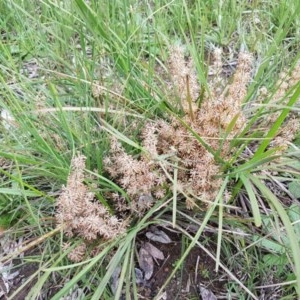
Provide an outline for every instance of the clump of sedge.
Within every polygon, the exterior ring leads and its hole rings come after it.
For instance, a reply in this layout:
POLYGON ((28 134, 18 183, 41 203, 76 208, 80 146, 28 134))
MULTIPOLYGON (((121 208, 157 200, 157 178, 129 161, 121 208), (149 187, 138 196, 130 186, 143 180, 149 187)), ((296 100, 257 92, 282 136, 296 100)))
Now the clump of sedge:
MULTIPOLYGON (((237 67, 230 84, 226 85, 222 71, 222 52, 219 48, 214 50, 214 61, 208 73, 214 76, 208 81, 209 90, 202 94, 201 106, 197 103, 201 93, 192 58, 186 59, 183 46, 171 47, 168 65, 171 80, 168 84, 170 103, 175 106, 180 106, 184 114, 182 117, 172 116, 167 120, 160 119, 146 123, 141 132, 143 151, 139 156, 135 157, 127 153, 121 144, 116 138, 112 138, 110 153, 104 160, 104 167, 110 175, 127 193, 129 202, 117 193, 110 195, 117 210, 123 213, 130 211, 135 214, 143 215, 145 211, 151 207, 155 200, 163 198, 173 182, 186 199, 186 206, 191 209, 197 204, 194 198, 208 204, 215 199, 222 183, 220 176, 220 166, 214 155, 217 151, 221 159, 226 160, 230 158, 232 150, 229 142, 242 131, 246 123, 246 118, 242 110, 242 102, 247 93, 247 86, 251 78, 252 63, 253 59, 249 53, 241 52, 238 58, 237 67), (205 145, 197 140, 197 136, 201 138, 205 145)), ((83 242, 79 245, 69 254, 69 258, 74 261, 80 261, 85 254, 88 242, 100 238, 108 240, 125 233, 127 223, 110 214, 104 206, 98 202, 94 201, 94 194, 90 192, 84 182, 85 157, 79 154, 71 161, 71 170, 67 183, 58 199, 58 208, 56 216, 58 225, 63 227, 65 235, 69 237, 77 235, 83 238, 83 242)), ((284 98, 288 91, 300 78, 300 62, 291 74, 283 73, 280 78, 277 91, 272 97, 271 103, 285 105, 289 99, 284 98)), ((299 128, 299 121, 294 117, 290 117, 286 121, 271 145, 284 149, 294 137, 299 128)), ((270 125, 279 117, 279 112, 269 114, 267 121, 270 125)), ((260 97, 267 97, 268 93, 267 89, 262 89, 260 97)))
MULTIPOLYGON (((250 79, 252 60, 252 56, 247 53, 240 53, 236 71, 231 84, 224 89, 223 93, 219 93, 221 80, 216 79, 211 82, 210 88, 211 92, 204 95, 204 100, 200 108, 196 103, 199 96, 200 87, 198 83, 196 73, 192 59, 185 60, 184 48, 178 46, 170 48, 170 56, 168 65, 172 81, 169 86, 169 90, 176 89, 170 102, 175 105, 178 98, 184 113, 183 118, 172 117, 168 120, 159 120, 147 123, 142 130, 142 145, 146 151, 137 159, 129 155, 117 141, 113 140, 110 155, 105 161, 105 168, 115 180, 126 190, 137 207, 140 196, 145 194, 154 198, 162 198, 165 193, 167 178, 173 178, 175 168, 177 174, 176 185, 178 190, 186 196, 187 207, 192 209, 195 204, 194 198, 207 202, 213 201, 222 183, 221 179, 217 177, 220 171, 220 167, 212 152, 219 150, 223 158, 227 158, 230 154, 230 145, 229 140, 239 133, 245 124, 245 117, 241 109, 241 103, 247 92, 247 85, 250 79), (195 134, 201 137, 213 151, 208 151, 195 137, 195 134), (214 92, 214 87, 218 83, 218 91, 214 92)), ((213 66, 215 74, 219 77, 221 65, 220 50, 216 49, 215 54, 215 62, 213 66)))

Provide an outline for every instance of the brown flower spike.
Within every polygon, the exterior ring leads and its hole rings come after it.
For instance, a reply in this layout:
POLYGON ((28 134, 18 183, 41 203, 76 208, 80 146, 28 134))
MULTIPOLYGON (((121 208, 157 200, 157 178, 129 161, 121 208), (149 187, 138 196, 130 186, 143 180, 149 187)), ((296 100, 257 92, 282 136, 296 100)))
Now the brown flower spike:
MULTIPOLYGON (((83 183, 84 179, 85 157, 82 155, 76 155, 71 162, 71 171, 67 180, 67 184, 63 189, 57 201, 57 207, 58 205, 56 216, 57 224, 62 227, 66 236, 69 237, 76 235, 87 241, 91 241, 100 238, 107 240, 112 239, 126 232, 126 223, 116 217, 111 215, 103 205, 94 199, 94 193, 88 191, 88 187, 83 183)), ((79 261, 84 253, 85 245, 81 244, 69 254, 69 258, 74 261, 79 261)))

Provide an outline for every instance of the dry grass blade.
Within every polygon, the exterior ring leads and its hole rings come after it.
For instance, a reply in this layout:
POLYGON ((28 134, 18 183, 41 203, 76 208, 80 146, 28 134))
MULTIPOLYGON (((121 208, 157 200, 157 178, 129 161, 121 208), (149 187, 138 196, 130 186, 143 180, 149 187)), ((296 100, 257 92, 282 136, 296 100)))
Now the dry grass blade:
POLYGON ((20 255, 20 254, 25 252, 42 243, 49 238, 54 235, 58 233, 62 230, 62 226, 59 226, 51 231, 37 238, 33 241, 22 247, 18 248, 18 250, 3 257, 0 261, 2 263, 7 261, 11 259, 20 255))
POLYGON ((32 112, 35 113, 39 114, 43 113, 58 112, 62 111, 79 112, 95 112, 108 113, 120 115, 125 116, 129 116, 141 119, 144 119, 145 117, 143 115, 131 113, 124 110, 124 111, 117 110, 111 109, 100 108, 94 107, 62 107, 58 108, 48 108, 38 109, 32 112))

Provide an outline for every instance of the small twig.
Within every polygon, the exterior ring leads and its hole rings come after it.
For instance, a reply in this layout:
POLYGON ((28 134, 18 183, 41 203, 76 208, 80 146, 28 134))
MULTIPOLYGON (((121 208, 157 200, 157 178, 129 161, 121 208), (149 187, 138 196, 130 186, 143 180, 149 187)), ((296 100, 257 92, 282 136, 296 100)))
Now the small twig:
POLYGON ((199 264, 200 258, 199 254, 197 257, 197 258, 195 270, 195 277, 194 282, 197 283, 198 271, 199 264))

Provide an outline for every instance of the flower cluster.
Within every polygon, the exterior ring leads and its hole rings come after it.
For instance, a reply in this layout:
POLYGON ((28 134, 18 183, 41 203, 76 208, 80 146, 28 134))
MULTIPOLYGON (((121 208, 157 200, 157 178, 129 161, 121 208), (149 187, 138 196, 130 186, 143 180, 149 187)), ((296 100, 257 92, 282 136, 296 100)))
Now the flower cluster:
MULTIPOLYGON (((126 222, 118 219, 116 216, 112 216, 102 204, 94 200, 94 193, 90 192, 84 182, 85 157, 82 155, 76 155, 71 162, 71 171, 67 180, 67 184, 63 189, 57 201, 57 207, 56 218, 58 226, 62 227, 66 236, 70 238, 75 235, 82 237, 86 241, 91 241, 100 237, 107 240, 110 239, 114 239, 115 237, 124 233, 126 229, 126 222)), ((85 254, 84 247, 86 247, 82 245, 77 249, 69 254, 70 258, 74 261, 79 261, 82 256, 78 254, 85 254)))
MULTIPOLYGON (((137 159, 127 154, 120 144, 116 140, 112 140, 111 152, 105 161, 105 168, 127 192, 134 202, 143 194, 150 195, 160 199, 164 194, 164 188, 168 178, 173 177, 175 167, 177 172, 176 187, 187 196, 187 207, 192 208, 194 204, 190 199, 195 197, 208 202, 214 200, 222 181, 216 176, 219 174, 220 168, 212 152, 219 150, 224 159, 229 155, 229 139, 238 134, 245 124, 245 118, 241 109, 241 103, 246 94, 247 88, 251 75, 252 56, 247 53, 240 53, 237 68, 231 84, 225 88, 223 93, 214 92, 214 87, 216 83, 220 84, 221 80, 216 78, 210 82, 210 88, 212 92, 204 94, 204 101, 200 107, 196 104, 199 94, 200 87, 198 83, 192 59, 186 59, 183 47, 171 47, 168 65, 172 81, 169 85, 169 91, 175 86, 175 94, 170 101, 175 105, 178 98, 185 114, 182 118, 170 117, 169 121, 161 120, 147 123, 142 130, 142 145, 146 151, 137 159), (213 151, 208 151, 194 136, 200 136, 213 151)), ((211 67, 218 77, 221 66, 220 51, 218 48, 215 52, 215 64, 211 67)))
MULTIPOLYGON (((166 177, 153 161, 145 155, 138 160, 126 153, 121 144, 114 138, 111 141, 111 156, 104 158, 104 166, 113 178, 117 179, 120 185, 126 190, 128 195, 131 199, 130 203, 126 204, 121 198, 114 194, 114 200, 119 210, 130 210, 137 213, 142 212, 149 208, 153 203, 152 193, 158 198, 164 197, 165 191, 163 187, 166 182, 166 177)), ((154 151, 150 153, 155 156, 155 146, 156 142, 155 139, 151 140, 147 139, 146 135, 153 134, 150 128, 148 128, 149 132, 145 128, 145 143, 149 145, 150 149, 154 151)))

